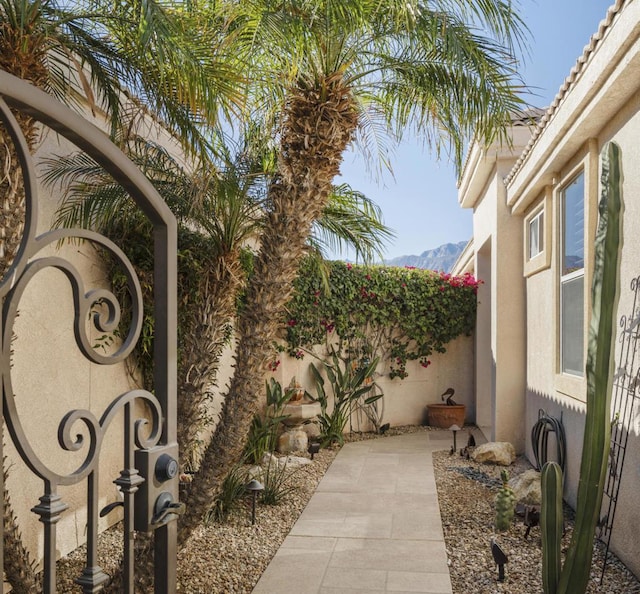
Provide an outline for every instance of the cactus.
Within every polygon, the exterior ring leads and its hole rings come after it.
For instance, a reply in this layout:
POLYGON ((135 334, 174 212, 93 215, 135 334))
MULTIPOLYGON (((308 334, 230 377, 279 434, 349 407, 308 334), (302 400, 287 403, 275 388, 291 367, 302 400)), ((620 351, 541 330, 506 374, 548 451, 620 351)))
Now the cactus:
POLYGON ((589 331, 587 363, 587 408, 577 503, 576 523, 571 543, 560 579, 559 592, 563 593, 579 594, 586 591, 591 565, 595 530, 599 518, 610 445, 610 404, 614 372, 615 322, 618 299, 619 253, 620 249, 622 200, 621 191, 620 148, 614 143, 609 143, 603 152, 602 177, 602 195, 599 207, 600 219, 595 244, 595 258, 592 291, 592 313, 589 331))
POLYGON ((543 467, 541 477, 542 503, 540 518, 542 541, 542 569, 543 589, 545 594, 556 594, 561 570, 561 542, 563 527, 562 496, 562 469, 556 462, 547 462, 543 467))
POLYGON ((513 521, 515 504, 515 496, 513 491, 508 484, 508 473, 505 469, 501 471, 502 486, 496 496, 495 502, 496 508, 496 516, 495 525, 497 531, 505 531, 509 529, 513 521))
MULTIPOLYGON (((592 295, 592 312, 589 333, 586 371, 587 377, 587 408, 577 501, 576 523, 564 566, 558 583, 557 594, 584 594, 588 583, 592 560, 594 535, 600 512, 610 444, 610 404, 614 369, 615 327, 614 322, 618 300, 619 253, 621 245, 622 182, 620 148, 614 143, 609 143, 602 152, 602 192, 599 207, 600 218, 596 235, 592 295)), ((543 532, 543 540, 551 541, 552 526, 547 525, 543 532)), ((553 576, 553 568, 547 567, 547 571, 553 576)), ((549 564, 556 563, 550 557, 549 564)))

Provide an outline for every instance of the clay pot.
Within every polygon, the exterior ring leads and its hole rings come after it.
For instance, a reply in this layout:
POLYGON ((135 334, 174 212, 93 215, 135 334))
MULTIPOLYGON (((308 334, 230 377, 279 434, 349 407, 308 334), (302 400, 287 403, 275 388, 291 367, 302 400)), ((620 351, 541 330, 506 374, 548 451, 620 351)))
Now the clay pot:
POLYGON ((448 429, 453 425, 458 425, 461 429, 464 425, 466 410, 466 406, 463 404, 450 405, 438 403, 436 404, 427 404, 427 410, 428 424, 433 427, 448 429))

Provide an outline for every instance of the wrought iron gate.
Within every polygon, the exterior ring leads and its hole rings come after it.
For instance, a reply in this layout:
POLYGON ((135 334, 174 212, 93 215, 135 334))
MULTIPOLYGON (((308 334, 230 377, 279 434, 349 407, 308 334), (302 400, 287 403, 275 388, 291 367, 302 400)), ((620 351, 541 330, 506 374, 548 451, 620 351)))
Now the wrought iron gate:
MULTIPOLYGON (((155 567, 155 593, 175 592, 176 585, 176 551, 178 500, 176 425, 176 223, 172 214, 146 178, 108 139, 105 134, 49 96, 23 81, 0 71, 0 119, 15 145, 24 178, 27 211, 23 238, 16 257, 0 284, 2 303, 0 372, 2 376, 4 420, 14 443, 25 464, 43 481, 42 495, 32 510, 43 524, 44 540, 43 590, 48 593, 56 591, 56 524, 67 508, 58 489, 63 486, 86 483, 87 549, 85 568, 77 581, 85 593, 101 591, 110 577, 97 565, 98 487, 98 464, 104 437, 115 419, 124 423, 124 467, 114 481, 123 493, 124 592, 134 592, 134 530, 153 532, 155 567), (128 356, 138 339, 142 322, 142 301, 140 285, 132 266, 118 246, 105 237, 91 231, 76 229, 53 230, 37 235, 36 228, 38 205, 34 166, 24 138, 9 108, 28 114, 72 142, 96 161, 126 189, 154 226, 154 296, 155 301, 154 366, 155 394, 136 389, 116 396, 99 418, 88 410, 72 409, 58 422, 58 445, 63 451, 82 452, 83 462, 70 474, 58 474, 40 459, 28 441, 17 410, 10 369, 13 328, 21 298, 28 284, 39 271, 51 267, 63 273, 71 287, 75 307, 74 332, 77 345, 83 355, 94 364, 107 365, 119 362, 128 356), (126 273, 133 306, 132 322, 122 343, 115 353, 107 355, 92 347, 86 329, 86 322, 94 305, 100 302, 107 312, 93 317, 93 323, 100 332, 112 331, 120 323, 120 307, 114 295, 107 290, 86 288, 83 279, 73 263, 42 250, 66 238, 78 238, 98 244, 118 259, 126 273), (144 401, 151 418, 135 418, 134 403, 144 401), (88 440, 73 435, 76 424, 83 425, 88 440)), ((33 398, 52 398, 53 394, 38 394, 33 398)))

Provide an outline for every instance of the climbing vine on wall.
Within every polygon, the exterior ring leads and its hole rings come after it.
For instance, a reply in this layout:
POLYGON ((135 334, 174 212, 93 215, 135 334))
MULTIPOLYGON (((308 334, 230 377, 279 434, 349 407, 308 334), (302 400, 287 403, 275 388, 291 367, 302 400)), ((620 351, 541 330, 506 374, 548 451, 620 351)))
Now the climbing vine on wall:
POLYGON ((431 353, 445 353, 445 345, 458 336, 471 334, 475 324, 477 288, 480 282, 469 274, 458 276, 407 267, 363 266, 340 262, 328 262, 328 285, 316 267, 311 262, 304 262, 295 286, 295 294, 289 304, 284 322, 286 330, 286 349, 290 355, 299 358, 314 345, 338 340, 354 359, 369 359, 377 356, 388 363, 390 377, 407 377, 406 364, 408 360, 418 360, 423 367, 429 367, 431 353))

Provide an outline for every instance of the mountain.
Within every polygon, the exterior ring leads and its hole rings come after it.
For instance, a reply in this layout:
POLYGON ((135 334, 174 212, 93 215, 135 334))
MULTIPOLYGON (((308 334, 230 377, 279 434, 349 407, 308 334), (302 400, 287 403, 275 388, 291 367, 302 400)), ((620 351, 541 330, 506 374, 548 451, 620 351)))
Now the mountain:
POLYGON ((448 243, 440 246, 434 249, 424 251, 421 255, 406 255, 387 260, 383 263, 390 266, 409 266, 426 269, 449 272, 451 268, 466 245, 466 241, 455 243, 448 243))

